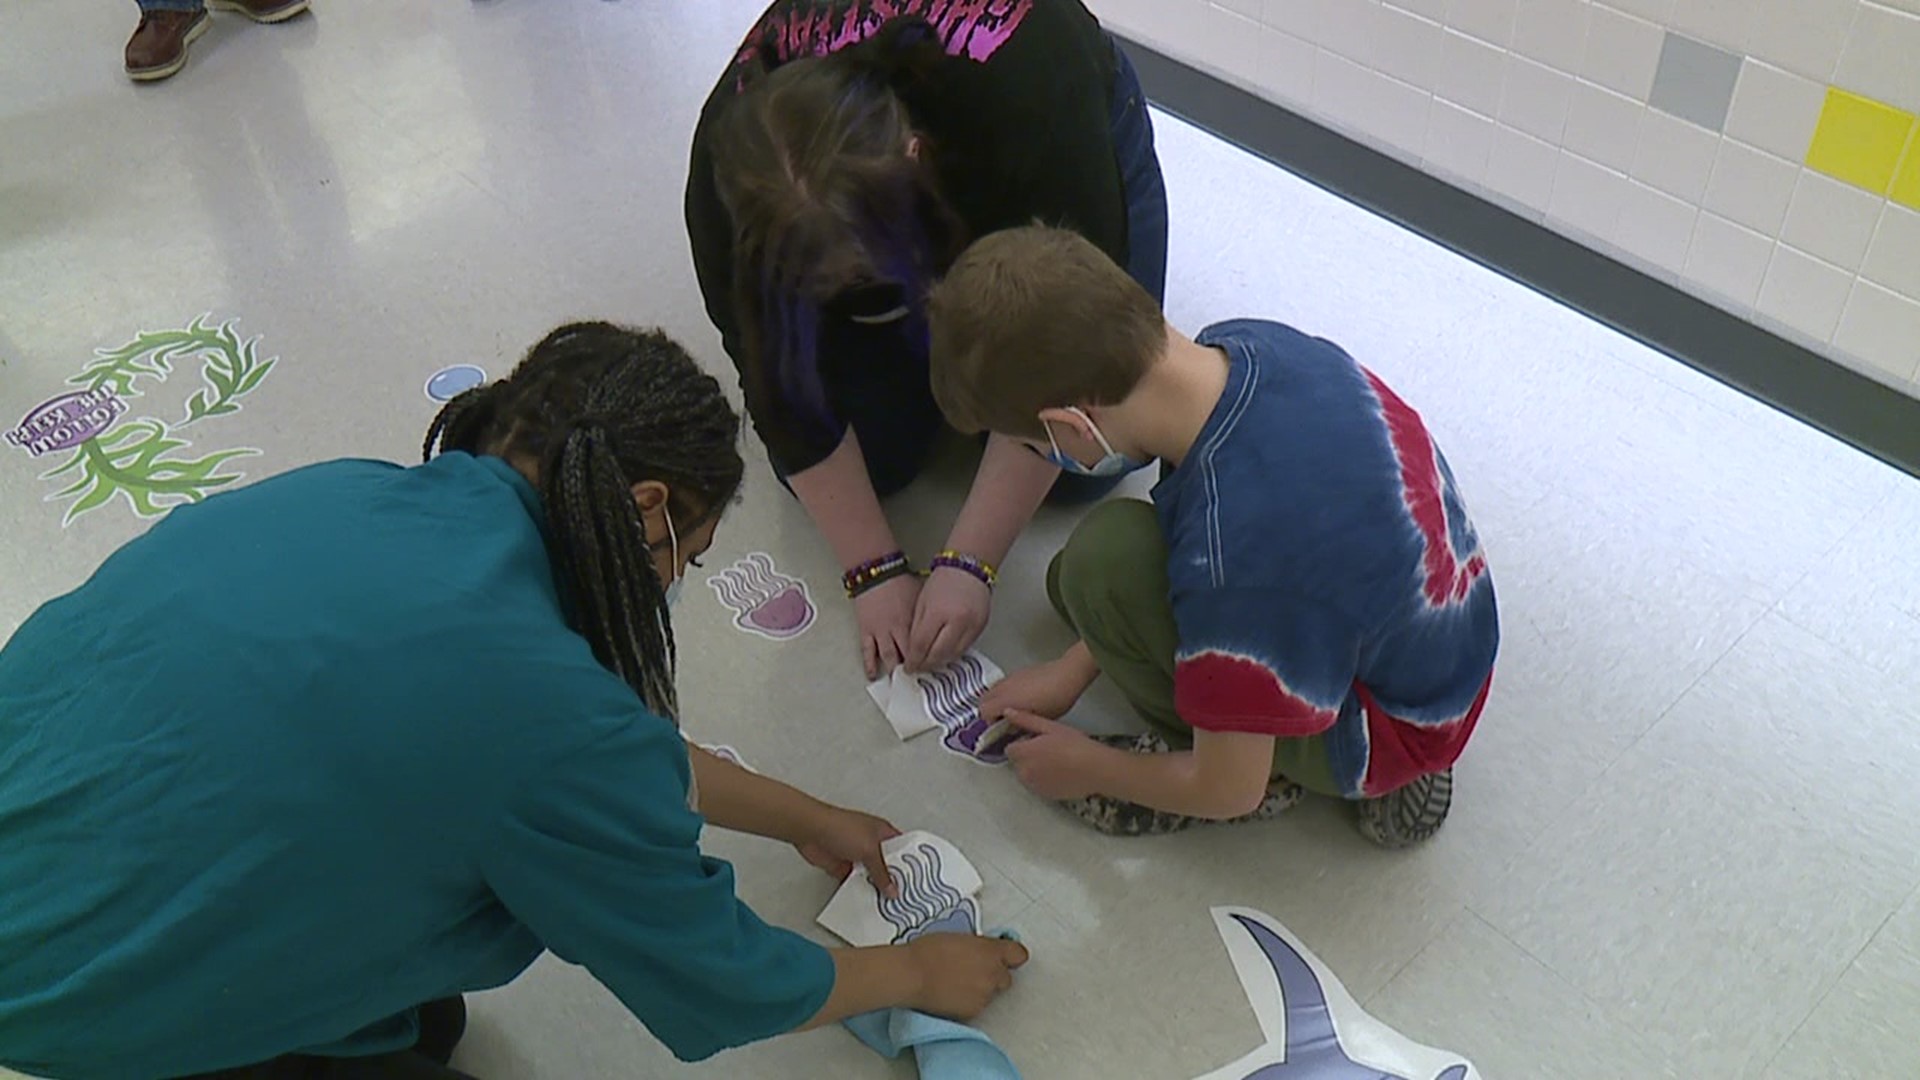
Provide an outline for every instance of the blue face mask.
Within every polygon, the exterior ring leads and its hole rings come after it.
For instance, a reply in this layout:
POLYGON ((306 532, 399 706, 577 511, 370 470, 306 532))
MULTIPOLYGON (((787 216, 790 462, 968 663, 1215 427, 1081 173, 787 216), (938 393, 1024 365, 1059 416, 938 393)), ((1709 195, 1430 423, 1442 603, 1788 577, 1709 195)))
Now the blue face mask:
POLYGON ((1075 406, 1066 409, 1085 420, 1095 439, 1105 452, 1103 457, 1091 466, 1083 464, 1062 451, 1053 434, 1050 423, 1042 422, 1047 430, 1051 450, 1046 459, 1066 472, 1089 477, 1114 477, 1129 473, 1145 466, 1147 462, 1135 462, 1116 451, 1085 412, 1075 406))
POLYGON ((671 565, 676 568, 675 578, 664 589, 666 605, 670 610, 676 606, 682 594, 685 577, 680 567, 676 530, 670 513, 662 509, 669 535, 671 565))

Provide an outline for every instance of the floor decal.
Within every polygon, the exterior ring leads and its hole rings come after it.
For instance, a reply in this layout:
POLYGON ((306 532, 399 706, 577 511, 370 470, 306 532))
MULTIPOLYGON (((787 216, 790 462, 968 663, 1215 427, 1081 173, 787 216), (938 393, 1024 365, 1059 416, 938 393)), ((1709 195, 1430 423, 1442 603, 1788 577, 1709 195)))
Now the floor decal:
POLYGON ((1212 915, 1267 1042, 1235 1063, 1204 1075, 1198 1080, 1480 1080, 1480 1073, 1460 1056, 1412 1041, 1364 1012, 1329 969, 1281 924, 1264 914, 1247 908, 1215 907, 1212 915))
POLYGON ((948 841, 930 833, 914 831, 884 842, 883 853, 899 891, 896 897, 887 897, 874 887, 864 873, 856 871, 845 880, 817 920, 822 926, 855 946, 899 944, 932 932, 978 933, 982 922, 978 895, 984 886, 975 867, 948 841))
POLYGON ((869 683, 868 692, 903 742, 927 731, 940 730, 945 749, 985 765, 1005 764, 1005 725, 987 722, 979 713, 978 704, 988 689, 1004 676, 1000 668, 979 652, 971 650, 940 671, 911 674, 899 667, 887 678, 869 683))
POLYGON ((441 369, 430 376, 423 386, 424 393, 431 401, 446 403, 465 391, 484 384, 487 380, 487 375, 483 368, 469 364, 456 364, 441 369))
POLYGON ((733 613, 735 628, 775 641, 792 639, 807 631, 814 623, 817 613, 804 581, 786 575, 777 570, 769 554, 754 551, 707 578, 707 582, 722 604, 733 613))
POLYGON ((180 504, 200 501, 215 491, 242 479, 245 474, 228 463, 261 451, 237 446, 196 455, 185 431, 203 422, 240 412, 242 399, 262 383, 278 360, 258 356, 258 336, 243 341, 233 330, 237 319, 214 326, 204 314, 182 330, 144 331, 117 348, 96 350, 95 358, 67 383, 79 389, 42 402, 3 438, 35 459, 62 452, 69 456, 40 477, 66 485, 47 496, 48 501, 69 500, 63 526, 119 497, 140 517, 155 517, 180 504), (197 363, 200 382, 176 420, 150 415, 125 420, 135 399, 147 396, 141 386, 166 383, 177 367, 197 363))

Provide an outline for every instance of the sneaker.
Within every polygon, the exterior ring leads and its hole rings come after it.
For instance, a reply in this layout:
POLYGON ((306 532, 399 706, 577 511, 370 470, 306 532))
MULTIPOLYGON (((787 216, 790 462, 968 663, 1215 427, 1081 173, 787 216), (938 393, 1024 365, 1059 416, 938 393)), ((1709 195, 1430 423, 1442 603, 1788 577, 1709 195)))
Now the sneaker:
POLYGON ((258 23, 277 23, 291 18, 309 9, 310 0, 208 0, 209 6, 219 10, 240 13, 258 23))
POLYGON ((143 11, 138 26, 125 47, 125 69, 128 76, 137 81, 158 81, 176 73, 186 65, 188 46, 208 29, 210 18, 208 12, 204 9, 196 11, 143 11))
MULTIPOLYGON (((1267 795, 1255 812, 1223 822, 1158 810, 1138 804, 1101 795, 1065 801, 1062 806, 1101 833, 1113 836, 1137 836, 1162 835, 1183 831, 1197 825, 1238 823, 1271 820, 1300 801, 1304 789, 1284 777, 1269 783, 1267 795)), ((1173 749, 1160 735, 1149 733, 1140 735, 1118 735, 1092 736, 1096 741, 1134 753, 1165 753, 1173 749)))
POLYGON ((1405 848, 1429 839, 1439 830, 1450 810, 1453 785, 1452 770, 1426 775, 1403 787, 1380 797, 1362 800, 1358 805, 1358 822, 1361 833, 1378 845, 1390 849, 1405 848))

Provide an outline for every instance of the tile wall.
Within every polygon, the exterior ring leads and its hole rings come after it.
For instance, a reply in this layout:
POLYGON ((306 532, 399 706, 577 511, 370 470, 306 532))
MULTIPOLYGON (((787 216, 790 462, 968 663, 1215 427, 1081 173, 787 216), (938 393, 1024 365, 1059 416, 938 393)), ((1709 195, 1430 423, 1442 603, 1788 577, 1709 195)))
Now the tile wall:
POLYGON ((1920 0, 1087 0, 1108 27, 1537 221, 1918 398, 1920 384, 1920 0))

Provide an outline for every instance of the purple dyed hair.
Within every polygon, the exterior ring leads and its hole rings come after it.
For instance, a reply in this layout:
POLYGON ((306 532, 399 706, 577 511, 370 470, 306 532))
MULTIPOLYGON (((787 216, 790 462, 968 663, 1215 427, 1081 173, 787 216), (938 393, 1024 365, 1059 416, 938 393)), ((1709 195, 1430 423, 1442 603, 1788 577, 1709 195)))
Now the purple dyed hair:
POLYGON ((916 133, 901 93, 922 79, 945 56, 937 31, 922 18, 894 19, 870 39, 827 56, 774 65, 771 56, 744 80, 741 94, 715 132, 715 177, 734 229, 734 305, 750 362, 749 377, 805 424, 829 429, 835 420, 822 377, 818 347, 825 309, 857 288, 883 285, 898 289, 909 314, 898 329, 921 352, 927 344, 925 293, 963 247, 963 229, 936 185, 931 145, 907 152, 916 133))

